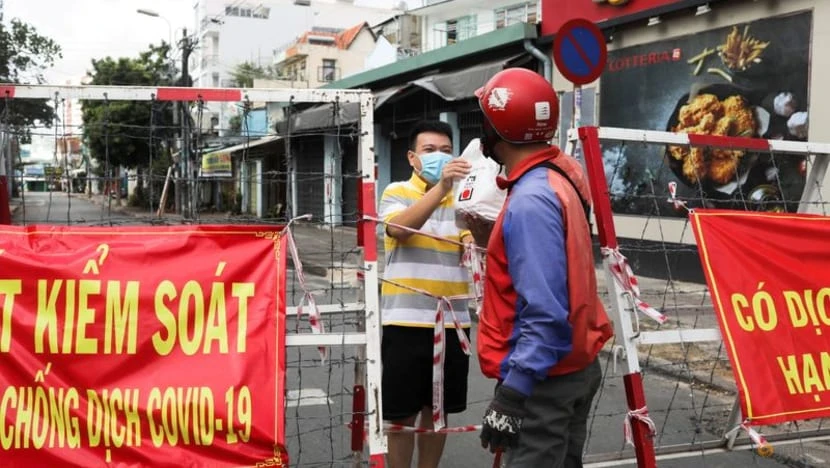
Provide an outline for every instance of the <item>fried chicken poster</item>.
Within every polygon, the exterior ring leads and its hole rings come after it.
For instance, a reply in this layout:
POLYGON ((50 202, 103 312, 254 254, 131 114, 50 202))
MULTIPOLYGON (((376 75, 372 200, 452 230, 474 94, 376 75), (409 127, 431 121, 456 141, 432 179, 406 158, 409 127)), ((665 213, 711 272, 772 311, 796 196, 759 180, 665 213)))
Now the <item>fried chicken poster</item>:
MULTIPOLYGON (((726 136, 806 141, 809 128, 809 77, 811 42, 812 12, 804 12, 722 27, 648 44, 609 51, 608 67, 601 81, 600 126, 726 136)), ((795 212, 805 185, 806 163, 802 157, 746 150, 649 144, 621 145, 609 142, 603 145, 603 154, 614 212, 629 214, 685 217, 685 209, 677 210, 670 204, 653 202, 668 199, 668 182, 677 182, 677 195, 693 208, 717 208, 777 212, 795 212)))

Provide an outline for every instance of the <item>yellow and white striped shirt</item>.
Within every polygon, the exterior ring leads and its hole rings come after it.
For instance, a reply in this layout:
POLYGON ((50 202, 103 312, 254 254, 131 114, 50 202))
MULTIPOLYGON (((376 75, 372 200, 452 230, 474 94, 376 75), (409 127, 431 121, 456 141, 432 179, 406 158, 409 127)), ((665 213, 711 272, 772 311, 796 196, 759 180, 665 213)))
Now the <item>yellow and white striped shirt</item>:
MULTIPOLYGON (((467 269, 461 265, 462 248, 455 244, 416 234, 401 242, 385 233, 384 240, 386 261, 384 279, 406 286, 419 289, 440 297, 468 294, 470 281, 467 269)), ((382 324, 418 327, 433 327, 438 303, 436 299, 385 282, 382 286, 382 324)), ((380 201, 379 216, 387 223, 404 210, 423 197, 426 191, 426 183, 414 173, 408 181, 392 183, 385 188, 380 201)), ((458 242, 469 231, 462 231, 457 227, 452 192, 446 196, 421 229, 424 232, 458 242)), ((456 316, 464 327, 471 326, 467 300, 454 300, 452 304, 456 316)), ((452 327, 452 315, 445 313, 445 327, 452 327)))

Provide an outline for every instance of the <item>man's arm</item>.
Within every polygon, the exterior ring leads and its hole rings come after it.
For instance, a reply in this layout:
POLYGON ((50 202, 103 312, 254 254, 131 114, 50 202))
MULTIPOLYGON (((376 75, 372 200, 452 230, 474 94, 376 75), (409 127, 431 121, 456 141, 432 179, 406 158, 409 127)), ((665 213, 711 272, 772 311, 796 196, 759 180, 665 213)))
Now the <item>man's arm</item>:
MULTIPOLYGON (((445 165, 442 174, 442 179, 434 186, 428 190, 424 196, 392 218, 385 221, 416 230, 420 230, 432 214, 440 205, 445 196, 452 191, 454 180, 465 176, 469 169, 469 162, 456 158, 445 165)), ((387 225, 386 231, 389 236, 399 240, 405 240, 413 234, 409 231, 395 226, 387 225)))
POLYGON ((515 344, 508 360, 508 371, 503 384, 527 396, 531 394, 535 382, 546 378, 548 371, 572 350, 572 329, 568 320, 569 310, 567 263, 564 226, 560 203, 554 192, 550 191, 515 197, 510 203, 504 219, 503 231, 509 271, 517 294, 516 317, 514 328, 515 344))
MULTIPOLYGON (((405 226, 411 229, 420 230, 432 214, 440 205, 447 192, 444 191, 441 184, 437 184, 427 191, 425 195, 414 203, 387 221, 390 223, 405 226)), ((389 236, 399 240, 404 240, 411 236, 411 232, 396 226, 387 225, 386 231, 389 236)))

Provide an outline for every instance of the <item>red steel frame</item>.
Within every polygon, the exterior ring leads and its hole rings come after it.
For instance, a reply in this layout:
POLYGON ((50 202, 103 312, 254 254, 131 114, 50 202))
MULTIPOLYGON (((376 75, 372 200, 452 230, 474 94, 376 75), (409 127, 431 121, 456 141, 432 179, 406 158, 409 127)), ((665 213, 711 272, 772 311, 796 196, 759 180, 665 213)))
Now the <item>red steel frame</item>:
MULTIPOLYGON (((609 190, 603 163, 598 131, 597 127, 584 127, 579 129, 579 135, 588 172, 590 174, 589 181, 593 203, 600 246, 611 249, 617 249, 618 245, 611 207, 609 190)), ((639 468, 656 468, 656 457, 650 429, 646 423, 638 419, 634 418, 631 425, 633 441, 639 468)), ((629 412, 646 407, 646 402, 641 373, 637 371, 626 374, 623 378, 629 412)))

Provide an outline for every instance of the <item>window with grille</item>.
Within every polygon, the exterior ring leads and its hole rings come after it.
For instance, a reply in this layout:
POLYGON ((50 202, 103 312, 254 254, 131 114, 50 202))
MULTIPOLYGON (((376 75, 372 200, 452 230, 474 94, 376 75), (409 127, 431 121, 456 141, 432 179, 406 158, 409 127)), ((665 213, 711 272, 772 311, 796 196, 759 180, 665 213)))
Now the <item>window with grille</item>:
POLYGON ((322 65, 320 69, 320 79, 317 81, 325 82, 329 82, 334 81, 338 79, 337 75, 337 71, 336 60, 332 59, 322 59, 322 65))
POLYGON ((516 5, 498 9, 494 11, 496 28, 503 28, 518 23, 523 22, 531 24, 535 24, 537 21, 538 8, 537 3, 526 3, 524 4, 516 5))

